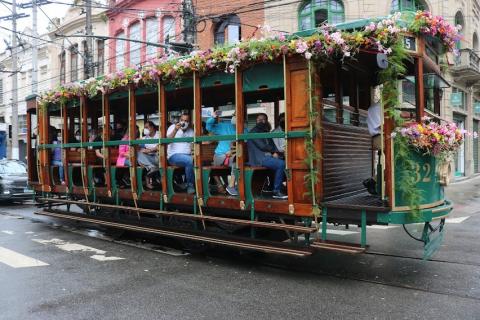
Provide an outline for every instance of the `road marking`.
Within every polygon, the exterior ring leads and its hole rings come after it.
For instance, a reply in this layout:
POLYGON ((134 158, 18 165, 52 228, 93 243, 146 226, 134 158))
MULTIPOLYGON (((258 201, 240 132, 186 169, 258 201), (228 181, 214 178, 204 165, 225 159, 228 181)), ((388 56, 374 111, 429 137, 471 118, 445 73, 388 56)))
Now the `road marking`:
POLYGON ((450 218, 446 218, 446 223, 451 223, 458 224, 463 222, 469 218, 470 218, 470 216, 466 216, 464 217, 450 218))
POLYGON ((13 231, 7 230, 2 230, 1 232, 9 235, 13 235, 15 233, 13 231))
POLYGON ((68 242, 60 239, 55 238, 50 240, 36 239, 31 240, 45 245, 52 244, 58 248, 64 251, 71 252, 79 251, 80 252, 92 252, 94 253, 90 258, 100 261, 107 261, 122 260, 125 258, 110 256, 112 257, 105 257, 106 251, 83 245, 75 243, 68 242))
POLYGON ((32 258, 2 247, 0 247, 0 262, 14 268, 23 268, 43 266, 47 266, 50 265, 46 263, 37 259, 32 258))
POLYGON ((331 234, 343 236, 348 235, 354 234, 358 234, 360 232, 353 231, 339 230, 327 229, 327 234, 331 234))
POLYGON ((394 228, 398 228, 400 226, 391 226, 377 225, 373 225, 371 226, 367 226, 367 229, 371 229, 386 230, 394 228))

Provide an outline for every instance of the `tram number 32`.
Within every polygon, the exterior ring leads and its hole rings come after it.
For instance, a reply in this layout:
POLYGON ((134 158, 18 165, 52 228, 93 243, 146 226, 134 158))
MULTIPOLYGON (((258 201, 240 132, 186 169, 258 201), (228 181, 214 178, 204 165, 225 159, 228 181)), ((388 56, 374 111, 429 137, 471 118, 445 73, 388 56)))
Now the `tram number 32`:
POLYGON ((427 163, 423 164, 423 166, 419 166, 421 165, 417 163, 415 167, 415 172, 416 176, 415 183, 422 182, 427 183, 431 182, 431 165, 427 163))

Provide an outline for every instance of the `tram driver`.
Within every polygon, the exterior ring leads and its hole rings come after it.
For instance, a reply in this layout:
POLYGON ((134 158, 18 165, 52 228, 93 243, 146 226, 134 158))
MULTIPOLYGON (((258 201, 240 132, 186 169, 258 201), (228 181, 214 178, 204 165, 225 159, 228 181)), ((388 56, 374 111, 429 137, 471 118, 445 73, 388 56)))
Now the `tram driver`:
MULTIPOLYGON (((185 172, 187 187, 187 193, 191 194, 195 193, 194 182, 194 175, 192 151, 192 143, 188 142, 174 142, 167 145, 167 159, 169 164, 171 165, 185 168, 185 172)), ((170 125, 167 131, 167 138, 173 138, 194 137, 194 132, 190 120, 190 116, 184 112, 181 116, 179 121, 175 124, 170 125)))
POLYGON ((381 99, 381 95, 379 87, 372 88, 371 98, 371 102, 370 106, 368 110, 367 118, 367 122, 368 130, 372 138, 372 148, 375 152, 374 159, 374 168, 373 177, 367 179, 362 182, 364 186, 370 194, 377 195, 376 180, 376 170, 380 155, 380 151, 382 142, 381 137, 381 128, 383 116, 382 113, 381 99))
MULTIPOLYGON (((249 139, 247 143, 249 159, 249 164, 253 166, 262 166, 274 171, 274 175, 273 198, 278 199, 286 199, 289 197, 284 193, 282 191, 283 182, 285 179, 285 161, 281 159, 281 155, 271 138, 261 138, 259 139, 249 139)), ((270 132, 270 125, 268 122, 268 115, 262 113, 257 116, 255 127, 250 130, 250 133, 265 133, 270 132)))

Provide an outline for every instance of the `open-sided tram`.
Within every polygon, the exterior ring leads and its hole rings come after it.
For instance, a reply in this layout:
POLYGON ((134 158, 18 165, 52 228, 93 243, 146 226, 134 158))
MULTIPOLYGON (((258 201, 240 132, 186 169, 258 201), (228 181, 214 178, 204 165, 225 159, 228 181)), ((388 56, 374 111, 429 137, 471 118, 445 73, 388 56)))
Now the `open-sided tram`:
POLYGON ((396 124, 390 110, 396 109, 405 123, 418 122, 426 115, 440 119, 440 99, 443 81, 439 65, 444 55, 442 38, 409 28, 409 24, 392 19, 362 21, 305 32, 289 39, 277 38, 257 40, 168 60, 156 60, 142 68, 125 70, 114 75, 65 86, 40 97, 28 97, 28 163, 29 181, 44 215, 211 244, 305 257, 318 249, 355 253, 364 251, 367 245, 367 225, 377 225, 425 223, 424 233, 418 238, 426 245, 425 257, 429 256, 442 240, 444 219, 452 209, 452 204, 445 199, 436 157, 411 148, 408 163, 397 157, 395 140, 396 124), (268 141, 284 138, 284 150, 274 156, 283 159, 285 179, 281 185, 285 198, 274 199, 269 188, 275 178, 271 169, 250 163, 248 143, 254 140, 268 141), (379 151, 372 148, 372 136, 367 128, 368 110, 373 100, 374 88, 387 82, 396 83, 399 103, 391 106, 384 88, 379 151), (186 167, 170 164, 167 147, 175 143, 191 144, 194 180, 193 194, 184 190, 186 167), (358 244, 332 241, 326 232, 329 223, 344 225, 359 225, 361 233, 358 244), (189 115, 193 134, 168 138, 167 131, 184 113, 189 115), (155 146, 159 170, 149 170, 138 162, 139 153, 146 144, 155 146), (210 134, 204 126, 218 109, 223 112, 214 121, 231 124, 234 130, 228 134, 210 134), (223 141, 230 143, 233 162, 219 165, 213 163, 216 146, 223 141), (260 113, 266 113, 270 124, 283 130, 260 132, 252 130, 260 113), (230 195, 220 192, 216 185, 220 179, 227 185, 227 179, 234 179, 238 194, 230 195), (139 137, 147 120, 159 127, 157 136, 139 137), (413 179, 419 198, 412 197, 402 184, 407 176, 413 179), (372 177, 376 180, 376 194, 368 193, 362 181, 372 177), (392 69, 396 53, 404 67, 403 75, 392 69), (404 26, 389 33, 388 27, 404 26), (120 156, 129 160, 119 165, 120 156), (82 208, 82 212, 75 210, 72 204, 82 208))

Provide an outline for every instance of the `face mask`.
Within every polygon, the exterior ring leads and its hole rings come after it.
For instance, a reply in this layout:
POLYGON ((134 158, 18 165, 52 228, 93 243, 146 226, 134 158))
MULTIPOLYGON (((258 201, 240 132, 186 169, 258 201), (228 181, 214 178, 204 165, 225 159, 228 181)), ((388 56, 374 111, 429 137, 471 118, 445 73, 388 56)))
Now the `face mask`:
POLYGON ((145 136, 149 136, 150 134, 150 130, 146 128, 144 128, 143 132, 145 136))
POLYGON ((76 135, 75 137, 77 141, 80 141, 81 140, 81 136, 80 135, 76 135))
POLYGON ((62 137, 60 136, 58 136, 57 139, 58 142, 62 142, 62 137))
POLYGON ((236 125, 236 118, 234 115, 231 119, 231 123, 232 125, 236 125))
POLYGON ((186 130, 188 128, 189 124, 189 122, 184 121, 186 122, 181 122, 181 128, 182 130, 186 130))

